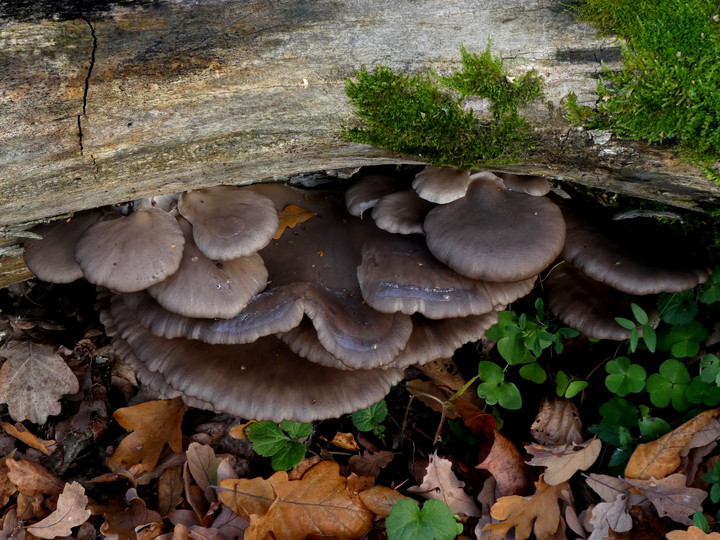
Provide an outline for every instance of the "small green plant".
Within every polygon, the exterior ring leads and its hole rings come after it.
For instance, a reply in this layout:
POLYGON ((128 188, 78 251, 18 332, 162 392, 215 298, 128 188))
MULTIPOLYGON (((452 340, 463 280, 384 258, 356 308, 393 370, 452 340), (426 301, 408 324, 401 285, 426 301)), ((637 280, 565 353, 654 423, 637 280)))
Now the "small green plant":
POLYGON ((480 381, 477 390, 478 396, 485 400, 489 405, 494 405, 498 404, 502 407, 509 410, 517 410, 521 408, 522 404, 522 398, 519 390, 515 384, 505 380, 505 373, 503 369, 493 362, 487 361, 480 361, 478 367, 478 377, 480 381))
POLYGON ((647 375, 645 368, 640 365, 631 363, 629 358, 622 356, 606 363, 605 369, 608 374, 605 380, 606 386, 611 392, 620 397, 624 397, 631 393, 640 393, 645 387, 647 375))
POLYGON ((649 319, 647 312, 634 302, 631 307, 635 321, 621 317, 616 317, 615 321, 624 328, 631 330, 631 334, 629 342, 629 349, 631 353, 636 351, 641 335, 645 345, 650 352, 654 352, 657 344, 657 336, 655 331, 651 325, 649 319))
POLYGON ((419 539, 452 540, 462 533, 463 526, 445 503, 439 500, 426 500, 421 510, 417 501, 410 499, 402 499, 393 506, 385 523, 388 540, 415 540, 419 539))
POLYGON ((702 476, 702 480, 711 484, 711 488, 709 492, 710 498, 713 503, 717 503, 720 502, 720 461, 717 461, 712 471, 706 473, 702 476))
POLYGON ((408 155, 421 156, 435 166, 450 165, 465 169, 496 163, 515 162, 523 152, 533 146, 530 126, 518 115, 519 108, 542 96, 542 79, 533 71, 512 78, 505 68, 501 58, 492 54, 489 47, 479 55, 461 49, 463 68, 449 77, 439 77, 433 71, 413 74, 397 73, 386 66, 377 66, 371 71, 364 67, 355 72, 355 80, 347 79, 346 92, 355 110, 361 125, 343 130, 343 136, 349 140, 408 155), (472 96, 488 99, 490 114, 488 118, 478 116, 471 110, 463 107, 465 97, 472 96))
POLYGON ((587 388, 589 384, 587 381, 579 380, 575 380, 575 378, 568 375, 563 370, 559 370, 556 374, 556 395, 561 398, 570 399, 574 397, 587 388))
POLYGON ((355 427, 360 431, 369 431, 377 436, 381 436, 385 430, 385 426, 381 425, 387 416, 388 411, 386 401, 382 400, 367 408, 356 411, 351 415, 351 419, 355 427))
POLYGON ((270 457, 273 469, 277 471, 290 469, 296 466, 304 457, 306 453, 306 447, 301 441, 309 437, 312 432, 312 424, 290 421, 283 421, 278 424, 268 421, 261 421, 248 425, 245 429, 245 433, 250 441, 255 452, 264 457, 270 457))

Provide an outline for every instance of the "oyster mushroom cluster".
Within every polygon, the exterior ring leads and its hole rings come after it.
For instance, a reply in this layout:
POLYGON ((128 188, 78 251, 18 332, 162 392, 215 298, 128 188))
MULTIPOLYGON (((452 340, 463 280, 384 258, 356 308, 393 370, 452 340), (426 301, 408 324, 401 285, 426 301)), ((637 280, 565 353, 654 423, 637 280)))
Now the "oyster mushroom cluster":
POLYGON ((654 324, 657 320, 657 294, 682 292, 708 280, 712 269, 698 260, 702 259, 675 239, 657 236, 653 231, 646 231, 641 223, 622 223, 615 221, 594 219, 582 216, 574 209, 563 207, 567 231, 561 261, 548 272, 543 281, 548 300, 548 308, 565 323, 587 336, 599 339, 624 340, 630 337, 631 331, 615 322, 615 317, 633 318, 630 304, 635 303, 644 309, 654 324))
POLYGON ((453 169, 428 167, 411 183, 385 176, 362 177, 345 193, 303 190, 275 184, 203 189, 135 203, 127 214, 112 210, 97 211, 36 229, 43 239, 26 242, 26 264, 41 280, 66 283, 82 277, 100 287, 101 317, 118 355, 134 367, 142 383, 166 397, 182 396, 189 405, 256 419, 312 421, 354 411, 380 400, 402 377, 404 367, 450 356, 462 344, 479 339, 497 319, 497 311, 531 291, 537 275, 561 254, 566 228, 559 207, 541 195, 546 187, 482 172, 474 175, 453 169), (288 208, 300 209, 312 218, 285 229, 288 208), (372 220, 360 217, 371 208, 372 220))

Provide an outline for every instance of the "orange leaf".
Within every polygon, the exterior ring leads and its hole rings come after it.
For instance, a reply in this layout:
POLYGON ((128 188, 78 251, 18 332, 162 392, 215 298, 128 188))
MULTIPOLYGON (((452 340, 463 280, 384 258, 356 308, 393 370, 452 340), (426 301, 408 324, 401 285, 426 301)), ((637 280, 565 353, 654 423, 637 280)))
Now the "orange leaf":
POLYGON ((304 222, 317 215, 317 214, 296 205, 288 205, 278 213, 279 225, 277 230, 273 238, 278 239, 282 236, 286 228, 293 228, 299 224, 304 222))
POLYGON ((514 444, 494 429, 494 440, 490 451, 482 462, 475 467, 487 470, 495 479, 497 484, 496 495, 503 496, 520 494, 529 492, 530 484, 528 467, 514 444))
POLYGON ((683 457, 687 456, 690 449, 706 445, 720 438, 720 409, 717 408, 703 412, 662 437, 652 442, 638 445, 630 458, 625 470, 624 477, 634 479, 661 479, 677 471, 683 457))
POLYGON ((699 528, 691 525, 686 531, 679 530, 671 531, 666 534, 666 538, 669 540, 720 540, 720 533, 716 532, 706 533, 699 528))
POLYGON ((408 498, 400 493, 396 490, 385 486, 374 486, 359 493, 360 501, 372 512, 383 518, 388 516, 394 504, 400 500, 408 498))
POLYGON ((310 535, 349 537, 360 537, 368 531, 372 523, 373 514, 349 494, 346 488, 346 479, 339 474, 339 466, 336 462, 324 461, 308 470, 300 480, 290 481, 286 472, 277 472, 267 480, 255 479, 235 479, 222 481, 219 496, 224 503, 233 508, 232 504, 238 503, 241 510, 250 514, 250 526, 245 532, 245 540, 259 540, 271 537, 289 539, 303 539, 310 535), (253 506, 257 511, 247 510, 253 506), (262 511, 267 504, 267 511, 262 511))
POLYGON ((56 441, 52 440, 46 440, 40 439, 28 430, 21 422, 14 425, 9 423, 0 421, 0 427, 10 435, 16 438, 31 447, 47 455, 52 454, 48 447, 56 445, 56 441))
POLYGON ((533 533, 537 539, 551 538, 557 531, 561 522, 560 507, 557 500, 563 498, 562 491, 569 491, 569 486, 566 482, 555 486, 550 486, 545 483, 542 476, 535 484, 536 490, 532 496, 526 497, 516 496, 502 497, 491 507, 491 516, 500 522, 486 525, 482 531, 489 531, 489 540, 498 540, 506 538, 510 529, 515 528, 515 540, 526 540, 533 533))
POLYGON ((127 469, 138 464, 143 471, 149 471, 153 470, 166 443, 176 452, 182 452, 182 434, 180 425, 186 408, 180 397, 170 400, 152 401, 129 407, 116 410, 113 416, 123 428, 134 432, 124 438, 113 454, 108 460, 108 466, 113 470, 127 469))

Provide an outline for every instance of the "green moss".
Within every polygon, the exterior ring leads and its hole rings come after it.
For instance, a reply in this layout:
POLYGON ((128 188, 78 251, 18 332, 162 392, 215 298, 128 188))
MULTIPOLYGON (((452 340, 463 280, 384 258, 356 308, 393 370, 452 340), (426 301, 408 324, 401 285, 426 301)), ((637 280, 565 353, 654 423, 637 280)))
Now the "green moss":
POLYGON ((481 55, 475 55, 462 48, 463 69, 448 77, 440 77, 432 71, 413 74, 397 73, 386 66, 379 66, 370 71, 363 67, 346 84, 346 92, 354 107, 359 121, 359 126, 344 129, 343 136, 349 140, 408 155, 420 156, 436 166, 451 165, 466 169, 479 166, 517 161, 523 152, 534 145, 530 137, 530 126, 518 115, 519 108, 542 96, 542 79, 533 71, 514 78, 510 77, 500 58, 492 55, 488 47, 481 55), (489 102, 489 118, 481 118, 462 106, 469 96, 484 98, 489 102))
POLYGON ((622 51, 625 66, 618 72, 604 71, 598 85, 599 98, 598 111, 610 127, 620 136, 652 142, 676 142, 695 160, 708 163, 720 158, 720 62, 720 16, 716 0, 587 0, 577 9, 580 18, 595 25, 605 34, 615 34, 624 40, 622 51))
POLYGON ((574 127, 594 127, 593 125, 596 114, 596 112, 590 107, 578 104, 576 93, 570 92, 563 102, 563 117, 574 127))

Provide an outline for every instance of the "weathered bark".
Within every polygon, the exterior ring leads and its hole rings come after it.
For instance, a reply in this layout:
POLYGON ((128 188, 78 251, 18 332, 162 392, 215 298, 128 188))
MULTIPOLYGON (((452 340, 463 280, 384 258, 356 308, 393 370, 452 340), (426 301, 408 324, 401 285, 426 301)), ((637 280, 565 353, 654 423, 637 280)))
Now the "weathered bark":
POLYGON ((540 174, 681 205, 720 204, 720 187, 707 180, 701 170, 675 159, 667 150, 612 139, 602 145, 587 132, 569 129, 558 112, 561 99, 571 90, 585 103, 592 103, 601 59, 613 67, 620 59, 618 47, 596 38, 593 29, 566 14, 563 0, 393 0, 218 0, 198 3, 181 0, 142 1, 129 6, 93 2, 94 11, 79 11, 82 0, 13 8, 13 2, 0 2, 0 69, 3 97, 0 107, 0 226, 6 226, 5 238, 32 221, 158 193, 226 183, 244 183, 316 170, 411 161, 364 145, 349 144, 338 137, 342 127, 352 122, 352 112, 344 93, 344 82, 359 66, 383 64, 407 71, 432 68, 442 74, 458 67, 460 45, 481 52, 491 38, 493 50, 504 57, 510 70, 536 69, 546 78, 548 103, 527 111, 541 142, 525 163, 506 169, 540 174))

